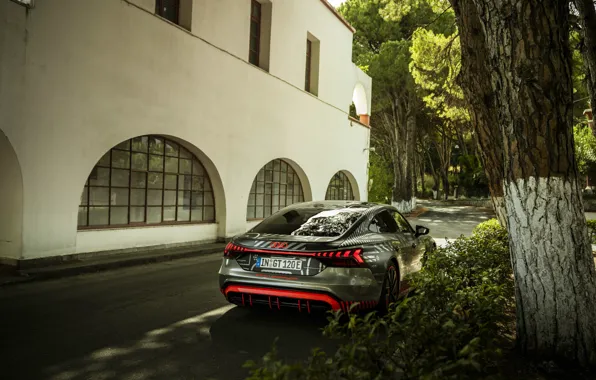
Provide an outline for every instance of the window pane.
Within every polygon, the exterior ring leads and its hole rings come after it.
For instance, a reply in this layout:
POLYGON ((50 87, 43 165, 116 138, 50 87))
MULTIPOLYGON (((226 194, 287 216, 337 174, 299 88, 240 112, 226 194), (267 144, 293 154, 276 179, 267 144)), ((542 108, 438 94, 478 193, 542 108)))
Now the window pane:
POLYGON ((142 152, 147 152, 148 150, 148 137, 146 136, 140 136, 142 137, 137 137, 132 139, 132 149, 133 151, 142 152))
POLYGON ((161 206, 162 204, 162 191, 160 190, 148 190, 147 195, 147 203, 148 205, 161 206))
POLYGON ((78 226, 86 226, 87 224, 87 208, 85 207, 79 207, 78 218, 78 226))
POLYGON ((100 166, 109 167, 110 165, 110 151, 108 151, 99 161, 97 165, 100 166))
POLYGON ((180 156, 181 158, 192 159, 192 154, 186 149, 182 147, 179 147, 180 152, 180 156))
POLYGON ((214 202, 213 193, 209 192, 206 192, 203 194, 204 198, 204 204, 210 206, 214 205, 214 202))
POLYGON ((190 174, 191 172, 191 168, 192 164, 190 163, 193 161, 186 159, 181 159, 180 162, 180 173, 186 174, 190 174))
POLYGON ((110 225, 121 225, 128 224, 128 208, 126 207, 113 207, 111 208, 110 219, 110 225))
POLYGON ((192 181, 192 177, 189 175, 181 175, 179 176, 178 177, 178 190, 191 190, 192 181))
POLYGON ((130 140, 127 140, 119 144, 115 147, 116 149, 129 150, 130 148, 130 140))
MULTIPOLYGON (((259 31, 260 27, 259 23, 253 22, 251 22, 251 28, 250 33, 251 31, 251 37, 258 37, 259 35, 260 29, 259 31)), ((255 48, 254 50, 256 50, 255 48)))
POLYGON ((188 206, 187 208, 183 207, 178 207, 178 210, 177 221, 185 222, 190 221, 190 209, 188 206))
POLYGON ((178 157, 179 153, 179 151, 178 144, 175 143, 171 141, 166 141, 165 150, 165 154, 169 156, 173 156, 178 157))
POLYGON ((131 205, 140 206, 144 206, 145 204, 145 190, 143 189, 132 189, 131 192, 131 205))
POLYGON ((163 170, 163 163, 164 157, 162 156, 153 155, 149 155, 149 170, 151 171, 155 171, 162 172, 163 170))
POLYGON ((273 172, 270 170, 266 170, 265 173, 265 181, 267 182, 271 182, 273 179, 273 172))
POLYGON ((91 226, 108 225, 108 207, 89 207, 89 225, 91 226))
POLYGON ((258 172, 257 177, 257 181, 264 181, 265 177, 265 173, 264 169, 262 169, 258 172))
POLYGON ((191 196, 192 205, 201 206, 203 205, 203 193, 201 192, 193 192, 192 191, 191 196))
POLYGON ((160 207, 148 207, 147 210, 147 223, 151 223, 152 224, 157 223, 161 223, 161 216, 162 208, 160 207))
POLYGON ((255 211, 256 218, 262 219, 264 216, 264 207, 258 205, 256 208, 256 213, 255 211))
POLYGON ((192 174, 195 175, 199 175, 201 176, 205 174, 204 168, 203 167, 198 161, 194 160, 193 159, 192 168, 192 174))
POLYGON ((109 184, 110 169, 106 168, 96 167, 94 167, 89 177, 89 181, 91 185, 104 186, 108 186, 109 184))
POLYGON ((191 192, 189 191, 179 191, 178 194, 178 205, 190 206, 191 196, 191 192))
POLYGON ((147 154, 143 153, 133 153, 132 158, 132 168, 134 169, 143 170, 147 170, 148 166, 148 158, 147 154))
POLYGON ((215 211, 214 207, 205 207, 204 210, 203 220, 206 221, 214 221, 215 219, 215 211))
POLYGON ((109 189, 105 188, 91 187, 90 190, 90 195, 89 204, 92 205, 98 206, 99 205, 108 205, 109 203, 109 189))
POLYGON ((179 159, 178 158, 170 157, 166 157, 165 160, 165 171, 171 173, 178 173, 178 163, 179 159))
POLYGON ((136 188, 145 188, 147 184, 146 177, 147 179, 147 173, 141 172, 132 172, 132 178, 131 187, 136 188))
POLYGON ((265 190, 265 186, 263 182, 257 182, 256 193, 259 194, 264 194, 265 190))
POLYGON ((148 173, 148 188, 160 188, 160 190, 163 186, 163 174, 159 173, 148 173))
POLYGON ((129 177, 130 171, 126 170, 116 169, 112 169, 112 179, 111 186, 124 187, 129 187, 129 177))
POLYGON ((255 51, 251 50, 249 53, 249 62, 254 65, 257 65, 258 63, 258 55, 255 51))
POLYGON ((273 161, 271 161, 267 163, 265 167, 266 170, 272 170, 273 168, 273 161))
POLYGON ((117 188, 112 188, 111 191, 111 205, 114 206, 124 206, 128 205, 129 199, 128 200, 129 194, 129 189, 117 188))
POLYGON ((163 139, 155 137, 156 136, 151 136, 149 140, 149 149, 150 153, 159 154, 163 155, 164 153, 164 146, 163 139))
POLYGON ((176 207, 164 207, 163 221, 165 222, 170 221, 175 221, 176 219, 176 207))
POLYGON ((145 208, 143 207, 131 207, 130 210, 130 222, 133 223, 140 223, 144 222, 145 214, 145 208))
POLYGON ((264 206, 264 194, 257 194, 256 197, 256 205, 262 206, 263 204, 264 206))
POLYGON ((193 176, 192 183, 192 190, 202 190, 203 188, 204 177, 201 177, 193 176))
POLYGON ((253 207, 256 203, 256 195, 254 194, 249 194, 248 205, 253 205, 253 207))
POLYGON ((164 192, 164 205, 167 206, 176 206, 177 193, 176 191, 168 190, 164 192))
POLYGON ((166 175, 165 178, 165 188, 167 189, 176 190, 178 179, 179 178, 175 175, 166 175))
POLYGON ((191 220, 194 221, 202 221, 203 219, 203 207, 195 206, 191 208, 191 220))
POLYGON ((255 207, 253 206, 248 206, 247 209, 247 219, 254 219, 256 218, 255 213, 255 207))
POLYGON ((87 205, 88 203, 88 186, 87 188, 86 186, 82 192, 81 196, 80 205, 87 205))
POLYGON ((130 153, 126 151, 113 150, 112 153, 112 167, 115 168, 129 168, 130 166, 130 153))
POLYGON ((212 191, 211 184, 208 178, 205 178, 204 183, 204 190, 207 191, 211 191, 211 189, 212 191))

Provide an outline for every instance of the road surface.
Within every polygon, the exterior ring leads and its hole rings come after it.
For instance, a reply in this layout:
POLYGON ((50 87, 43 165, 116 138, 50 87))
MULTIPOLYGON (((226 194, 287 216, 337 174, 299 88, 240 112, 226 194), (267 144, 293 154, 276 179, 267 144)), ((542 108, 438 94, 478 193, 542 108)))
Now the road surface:
MULTIPOLYGON (((246 378, 247 372, 241 365, 248 359, 258 359, 269 350, 275 337, 280 337, 278 345, 281 355, 291 361, 306 358, 311 349, 318 346, 332 351, 337 342, 325 340, 319 331, 325 324, 324 317, 311 317, 292 312, 256 312, 233 307, 226 302, 218 290, 217 273, 220 263, 220 255, 210 255, 202 257, 122 269, 43 282, 27 283, 0 288, 0 379, 74 379, 78 380, 113 379, 201 379, 234 380, 246 378)), ((491 217, 490 212, 469 208, 434 209, 411 221, 429 227, 434 236, 452 238, 471 231, 474 225, 491 217)))

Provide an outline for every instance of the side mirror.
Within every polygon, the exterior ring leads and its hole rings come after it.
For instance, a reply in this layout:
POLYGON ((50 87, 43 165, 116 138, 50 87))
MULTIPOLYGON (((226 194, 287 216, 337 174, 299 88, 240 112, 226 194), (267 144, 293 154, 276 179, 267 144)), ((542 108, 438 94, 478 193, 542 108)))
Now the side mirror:
POLYGON ((416 227, 416 237, 426 235, 430 232, 428 228, 418 225, 416 227))

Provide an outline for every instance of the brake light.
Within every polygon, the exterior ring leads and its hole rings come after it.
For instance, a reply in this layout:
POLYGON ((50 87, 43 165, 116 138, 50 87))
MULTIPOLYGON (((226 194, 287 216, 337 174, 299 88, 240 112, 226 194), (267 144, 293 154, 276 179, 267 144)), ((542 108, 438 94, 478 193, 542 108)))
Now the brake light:
POLYGON ((362 256, 362 249, 358 248, 359 249, 353 249, 336 251, 324 252, 319 252, 314 255, 328 266, 343 267, 360 267, 365 266, 365 262, 362 256))
POLYGON ((237 253, 243 252, 247 250, 245 247, 242 247, 232 243, 228 243, 225 248, 224 251, 224 257, 233 258, 234 258, 237 253))

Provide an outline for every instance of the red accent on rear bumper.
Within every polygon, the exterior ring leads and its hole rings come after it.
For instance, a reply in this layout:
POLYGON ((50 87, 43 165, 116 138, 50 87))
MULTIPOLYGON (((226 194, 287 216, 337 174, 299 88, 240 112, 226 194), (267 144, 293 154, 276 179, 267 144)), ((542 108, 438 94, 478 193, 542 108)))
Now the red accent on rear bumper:
POLYGON ((291 290, 268 288, 264 288, 240 285, 229 285, 223 291, 226 298, 229 292, 233 292, 262 295, 269 296, 291 298, 305 300, 307 301, 307 308, 310 309, 309 301, 321 301, 330 305, 333 311, 341 309, 340 303, 329 295, 304 291, 291 290))

